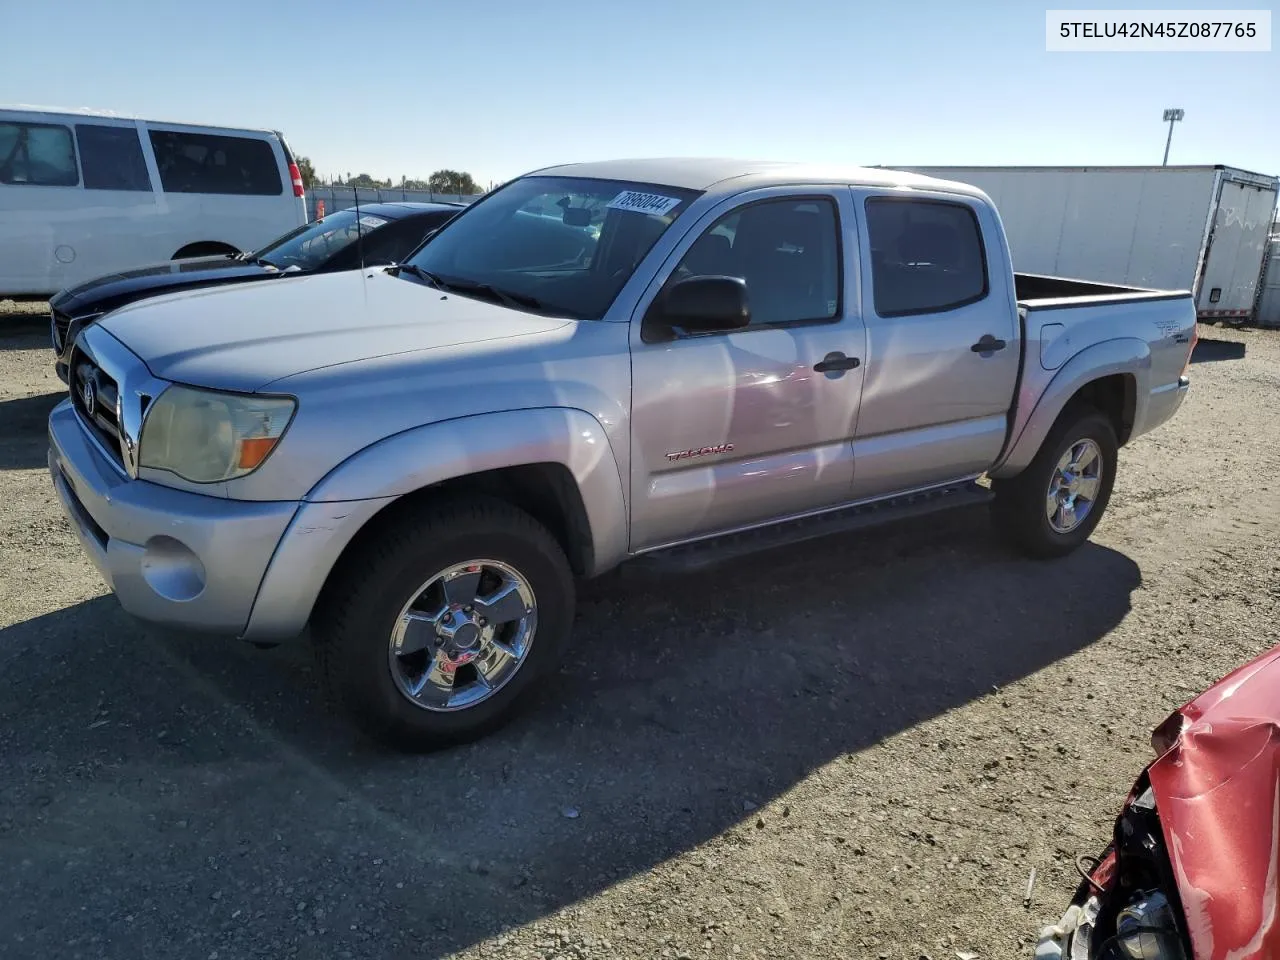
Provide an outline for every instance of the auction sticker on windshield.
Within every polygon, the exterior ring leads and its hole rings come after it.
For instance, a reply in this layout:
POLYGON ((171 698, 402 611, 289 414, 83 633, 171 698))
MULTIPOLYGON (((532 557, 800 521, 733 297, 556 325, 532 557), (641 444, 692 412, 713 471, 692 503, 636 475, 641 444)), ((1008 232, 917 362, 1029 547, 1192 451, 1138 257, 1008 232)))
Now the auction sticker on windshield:
POLYGON ((360 224, 367 228, 374 229, 382 226, 387 222, 385 219, 370 215, 362 215, 359 219, 360 224))
POLYGON ((644 213, 650 215, 659 216, 664 215, 680 203, 680 199, 666 196, 635 191, 623 191, 609 202, 608 208, 644 213))

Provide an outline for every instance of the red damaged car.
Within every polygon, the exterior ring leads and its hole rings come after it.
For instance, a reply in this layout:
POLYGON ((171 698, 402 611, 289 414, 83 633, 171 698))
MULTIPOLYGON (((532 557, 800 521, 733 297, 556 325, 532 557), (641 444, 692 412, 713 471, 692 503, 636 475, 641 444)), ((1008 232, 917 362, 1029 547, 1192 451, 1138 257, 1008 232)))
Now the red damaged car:
POLYGON ((1036 949, 1036 960, 1255 960, 1280 957, 1278 882, 1280 831, 1280 647, 1238 669, 1174 713, 1151 736, 1157 757, 1139 776, 1116 823, 1112 840, 1100 859, 1082 858, 1084 879, 1062 920, 1042 931, 1036 949))

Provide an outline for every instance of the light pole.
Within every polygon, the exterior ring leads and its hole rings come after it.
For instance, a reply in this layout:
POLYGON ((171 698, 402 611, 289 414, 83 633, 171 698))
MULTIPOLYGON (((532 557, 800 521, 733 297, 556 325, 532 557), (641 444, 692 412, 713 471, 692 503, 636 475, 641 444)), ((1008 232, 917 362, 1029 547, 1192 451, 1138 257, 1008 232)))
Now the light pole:
POLYGON ((1169 131, 1166 144, 1162 166, 1167 166, 1169 152, 1174 125, 1177 122, 1183 120, 1184 116, 1184 110, 1179 108, 1165 109, 1163 115, 1163 120, 1169 124, 1169 131))

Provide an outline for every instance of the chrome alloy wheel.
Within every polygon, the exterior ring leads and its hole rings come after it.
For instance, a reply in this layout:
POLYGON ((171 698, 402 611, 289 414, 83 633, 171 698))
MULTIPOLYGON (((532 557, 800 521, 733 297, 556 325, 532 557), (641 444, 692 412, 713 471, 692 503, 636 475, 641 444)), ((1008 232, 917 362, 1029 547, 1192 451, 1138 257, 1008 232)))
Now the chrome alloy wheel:
POLYGON ((424 583, 400 612, 389 639, 389 663, 393 679, 401 693, 422 709, 441 712, 461 710, 481 704, 508 683, 527 659, 536 633, 537 606, 530 582, 513 567, 498 561, 481 559, 458 564, 440 571, 424 583))
POLYGON ((1076 529, 1091 512, 1099 495, 1102 481, 1103 461, 1100 445, 1090 439, 1082 439, 1071 445, 1060 459, 1051 478, 1046 500, 1046 515, 1052 529, 1059 534, 1066 534, 1076 529))

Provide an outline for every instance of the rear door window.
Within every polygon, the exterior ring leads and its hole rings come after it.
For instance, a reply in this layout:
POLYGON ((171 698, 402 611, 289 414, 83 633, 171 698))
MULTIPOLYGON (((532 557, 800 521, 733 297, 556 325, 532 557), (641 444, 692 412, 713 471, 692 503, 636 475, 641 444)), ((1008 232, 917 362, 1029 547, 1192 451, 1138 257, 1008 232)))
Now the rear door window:
POLYGON ((80 182, 75 149, 70 129, 65 125, 0 121, 0 182, 16 185, 45 186, 76 186, 80 182))
POLYGON ((152 186, 145 162, 136 128, 93 124, 77 124, 75 129, 84 175, 85 189, 152 192, 152 186))
POLYGON ((279 195, 284 191, 276 156, 269 142, 262 139, 158 130, 149 132, 163 187, 165 192, 237 195, 279 195))
POLYGON ((879 316, 887 317, 948 311, 981 300, 988 294, 988 276, 981 231, 973 210, 966 204, 943 201, 881 197, 867 199, 865 206, 871 252, 874 309, 879 316))

